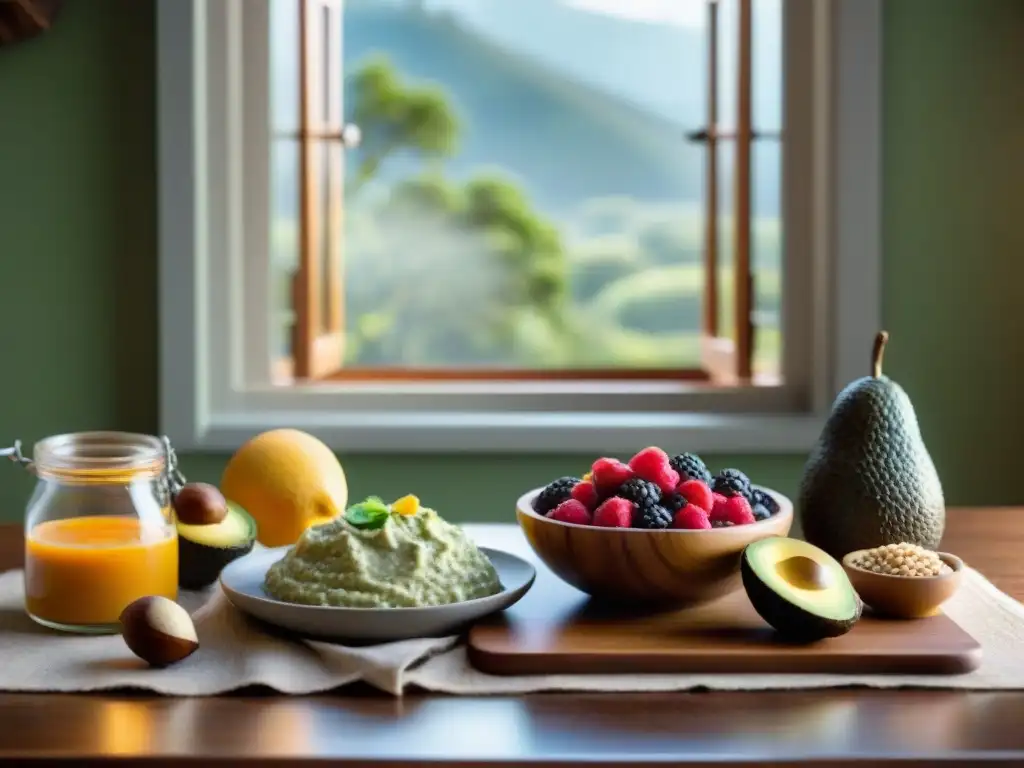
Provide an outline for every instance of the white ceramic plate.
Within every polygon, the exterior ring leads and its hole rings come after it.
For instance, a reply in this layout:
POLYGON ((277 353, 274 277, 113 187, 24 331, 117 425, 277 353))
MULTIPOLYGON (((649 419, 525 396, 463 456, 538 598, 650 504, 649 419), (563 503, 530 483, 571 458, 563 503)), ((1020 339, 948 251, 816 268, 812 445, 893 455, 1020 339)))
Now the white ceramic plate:
POLYGON ((288 546, 254 551, 226 566, 221 572, 220 582, 229 601, 241 611, 269 624, 306 637, 328 640, 389 641, 454 634, 472 622, 513 605, 530 589, 537 573, 530 563, 506 552, 485 548, 480 548, 495 567, 504 590, 497 594, 453 604, 418 608, 358 608, 307 606, 278 601, 264 592, 263 583, 268 568, 288 551, 288 546))

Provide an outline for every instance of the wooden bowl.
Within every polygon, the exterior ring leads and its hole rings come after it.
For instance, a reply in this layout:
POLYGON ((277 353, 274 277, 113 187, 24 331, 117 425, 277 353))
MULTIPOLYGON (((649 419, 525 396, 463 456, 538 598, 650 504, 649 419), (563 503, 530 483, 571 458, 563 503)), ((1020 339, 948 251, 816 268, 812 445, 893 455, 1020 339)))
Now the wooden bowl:
POLYGON ((769 489, 764 489, 779 503, 779 512, 766 520, 747 525, 705 530, 648 530, 598 527, 565 523, 544 517, 533 510, 533 501, 543 488, 537 488, 522 496, 517 503, 517 520, 533 550, 544 564, 562 580, 597 599, 606 601, 656 604, 680 608, 711 602, 742 587, 739 572, 741 552, 750 542, 773 536, 787 536, 792 523, 794 507, 789 499, 769 489))
POLYGON ((935 615, 943 604, 956 592, 962 581, 964 563, 958 556, 938 551, 939 557, 952 571, 936 576, 902 576, 877 573, 863 569, 852 564, 853 560, 864 554, 868 550, 856 550, 844 556, 842 564, 852 584, 864 603, 877 614, 891 618, 912 619, 935 615))

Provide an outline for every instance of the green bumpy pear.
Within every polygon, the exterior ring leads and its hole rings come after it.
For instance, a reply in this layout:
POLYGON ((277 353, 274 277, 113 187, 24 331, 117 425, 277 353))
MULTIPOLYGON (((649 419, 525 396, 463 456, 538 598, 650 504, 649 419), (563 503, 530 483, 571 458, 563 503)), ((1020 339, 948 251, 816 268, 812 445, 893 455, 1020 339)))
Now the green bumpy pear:
POLYGON ((872 374, 850 382, 836 398, 830 415, 806 465, 798 494, 798 514, 806 540, 838 559, 851 551, 894 543, 913 543, 932 550, 937 549, 945 529, 945 502, 940 478, 923 440, 914 407, 903 387, 882 374, 882 358, 889 335, 883 330, 876 336, 872 356, 872 374))

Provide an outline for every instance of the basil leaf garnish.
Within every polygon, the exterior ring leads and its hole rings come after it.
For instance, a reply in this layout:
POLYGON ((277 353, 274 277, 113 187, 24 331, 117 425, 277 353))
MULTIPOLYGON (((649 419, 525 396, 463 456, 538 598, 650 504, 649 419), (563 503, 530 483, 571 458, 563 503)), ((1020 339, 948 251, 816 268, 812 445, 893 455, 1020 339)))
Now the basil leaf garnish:
POLYGON ((379 497, 369 497, 364 501, 348 508, 345 513, 345 520, 354 527, 361 529, 379 529, 385 525, 390 515, 390 508, 379 497))

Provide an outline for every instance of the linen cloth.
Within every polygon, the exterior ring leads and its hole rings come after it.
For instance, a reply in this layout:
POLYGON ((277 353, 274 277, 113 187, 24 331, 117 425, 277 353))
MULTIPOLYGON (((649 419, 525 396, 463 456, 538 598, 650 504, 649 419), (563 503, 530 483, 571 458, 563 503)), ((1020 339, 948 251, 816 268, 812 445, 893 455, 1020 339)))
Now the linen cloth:
MULTIPOLYGON (((1024 689, 1024 607, 991 584, 979 572, 968 568, 959 592, 943 607, 946 613, 983 645, 984 660, 978 670, 959 676, 835 675, 565 675, 505 677, 485 674, 470 666, 460 637, 422 639, 360 647, 291 639, 252 622, 231 606, 217 585, 201 593, 183 593, 180 601, 193 614, 201 648, 186 660, 165 669, 152 669, 131 654, 120 636, 77 636, 52 632, 35 624, 24 614, 22 570, 0 574, 0 691, 88 691, 135 688, 172 696, 216 695, 252 685, 264 685, 285 694, 306 694, 331 690, 361 680, 395 696, 418 688, 441 693, 469 695, 512 694, 547 691, 632 691, 801 689, 851 686, 991 690, 1024 689)), ((480 545, 508 549, 540 566, 520 533, 511 538, 501 526, 466 526, 467 531, 480 545)))

